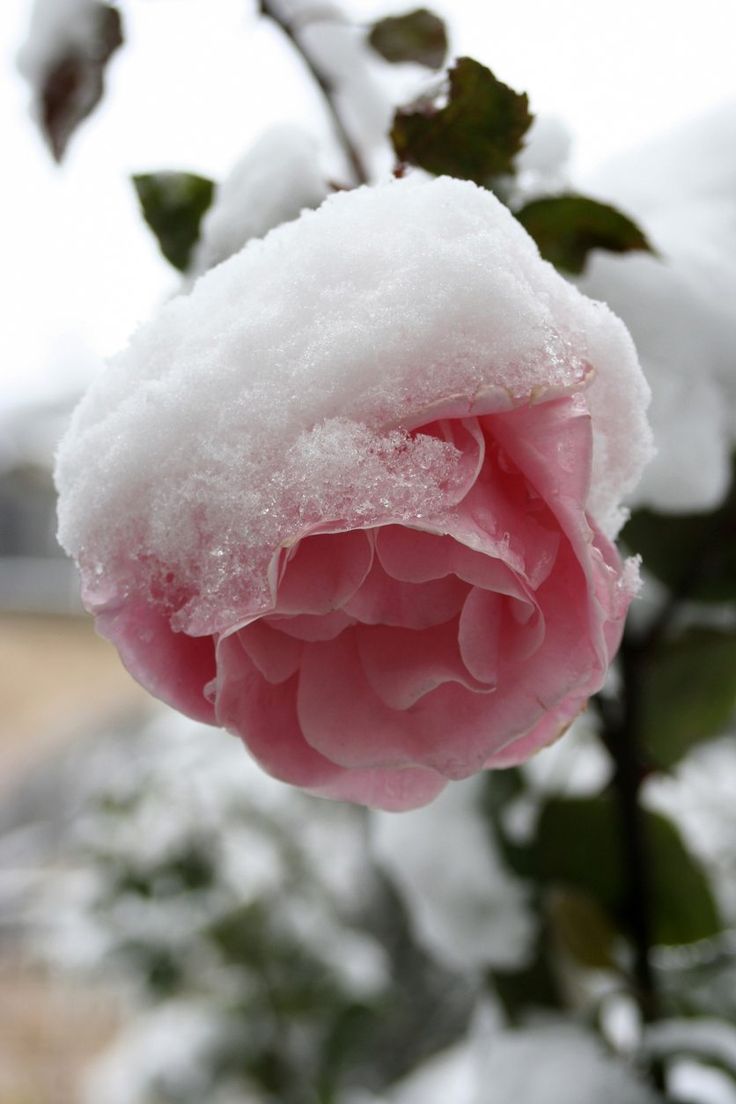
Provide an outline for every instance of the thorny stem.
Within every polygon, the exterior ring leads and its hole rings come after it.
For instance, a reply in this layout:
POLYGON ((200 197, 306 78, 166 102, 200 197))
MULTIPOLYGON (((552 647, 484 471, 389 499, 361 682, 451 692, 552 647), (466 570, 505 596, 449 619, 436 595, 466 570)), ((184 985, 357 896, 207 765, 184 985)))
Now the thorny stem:
POLYGON ((357 184, 366 184, 370 179, 361 154, 346 128, 336 103, 334 87, 303 43, 298 25, 285 20, 272 0, 259 0, 259 13, 278 26, 302 59, 313 80, 320 90, 335 131, 348 161, 357 184))

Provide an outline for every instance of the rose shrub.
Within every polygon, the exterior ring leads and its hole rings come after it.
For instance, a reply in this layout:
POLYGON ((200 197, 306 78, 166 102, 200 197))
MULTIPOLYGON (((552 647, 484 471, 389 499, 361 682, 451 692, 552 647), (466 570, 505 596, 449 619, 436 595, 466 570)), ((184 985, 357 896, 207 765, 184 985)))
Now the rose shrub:
POLYGON ((620 501, 648 456, 647 395, 628 334, 606 307, 586 299, 541 261, 531 240, 493 196, 472 185, 442 178, 429 184, 409 181, 343 194, 243 250, 162 311, 100 377, 80 406, 59 454, 60 538, 81 565, 84 601, 136 679, 182 712, 234 731, 269 773, 319 794, 394 810, 425 804, 448 782, 486 768, 519 763, 561 733, 604 681, 636 583, 636 565, 622 565, 611 539, 621 521, 620 501))

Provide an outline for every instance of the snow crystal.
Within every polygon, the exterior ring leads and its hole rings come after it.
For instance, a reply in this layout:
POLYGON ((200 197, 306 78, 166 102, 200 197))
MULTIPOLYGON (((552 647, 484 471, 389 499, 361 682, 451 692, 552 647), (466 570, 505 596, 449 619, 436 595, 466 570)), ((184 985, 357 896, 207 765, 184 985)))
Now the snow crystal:
POLYGON ((508 872, 495 848, 492 833, 478 806, 482 781, 476 778, 447 787, 432 805, 397 817, 390 814, 373 813, 371 839, 376 859, 385 868, 406 903, 418 939, 439 961, 453 969, 473 969, 490 965, 509 969, 521 967, 526 962, 536 930, 525 884, 508 872))
POLYGON ((250 239, 263 237, 269 230, 297 218, 303 209, 318 207, 330 190, 320 165, 316 143, 306 132, 295 126, 283 124, 267 130, 236 164, 227 177, 217 188, 213 204, 203 219, 200 238, 192 267, 193 273, 202 273, 218 264, 240 250, 250 239))
POLYGON ((58 456, 60 543, 98 577, 103 601, 108 567, 116 584, 157 586, 162 571, 174 573, 182 595, 177 627, 194 633, 218 631, 248 602, 266 600, 267 567, 274 552, 317 523, 362 528, 394 516, 404 521, 443 508, 461 479, 459 454, 450 443, 411 431, 443 414, 460 415, 544 399, 587 386, 596 446, 589 508, 604 527, 615 529, 621 496, 637 478, 650 446, 644 412, 648 394, 626 329, 605 306, 589 301, 539 258, 535 246, 515 219, 490 193, 466 182, 442 178, 428 183, 409 180, 339 194, 245 249, 200 279, 191 294, 171 300, 111 363, 78 407, 58 456))

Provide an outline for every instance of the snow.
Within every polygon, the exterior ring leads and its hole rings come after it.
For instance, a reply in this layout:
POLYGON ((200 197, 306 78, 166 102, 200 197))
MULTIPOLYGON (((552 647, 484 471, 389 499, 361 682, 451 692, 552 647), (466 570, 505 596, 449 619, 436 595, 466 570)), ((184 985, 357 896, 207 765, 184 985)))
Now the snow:
POLYGON ((529 900, 529 889, 506 869, 494 843, 492 828, 478 806, 484 781, 477 778, 449 786, 430 806, 397 817, 391 814, 373 813, 371 837, 375 858, 391 877, 408 910, 416 937, 437 960, 453 969, 474 970, 489 966, 513 969, 523 966, 531 951, 536 926, 529 900))
POLYGON ((702 1018, 694 1020, 690 1018, 665 1020, 647 1027, 644 1041, 645 1047, 649 1054, 661 1057, 673 1055, 695 1055, 715 1062, 736 1074, 736 1027, 721 1020, 702 1018))
MULTIPOLYGON (((93 1064, 84 1077, 81 1095, 82 1104, 95 1104, 102 1099, 108 1104, 134 1104, 144 1098, 153 1082, 175 1097, 206 1091, 207 1081, 200 1072, 203 1053, 216 1044, 219 1025, 208 1006, 199 1007, 193 1000, 166 1003, 161 1008, 139 1016, 93 1064)), ((258 1104, 255 1096, 252 1104, 258 1104)))
POLYGON ((457 1104, 562 1104, 655 1104, 660 1099, 646 1087, 622 1061, 608 1054, 593 1034, 570 1023, 552 1021, 515 1030, 500 1030, 492 1023, 475 1027, 464 1042, 432 1059, 375 1104, 445 1104, 449 1100, 457 1104))
POLYGON ((654 284, 654 268, 647 274, 641 262, 622 264, 619 272, 607 258, 606 268, 597 261, 590 278, 580 282, 584 290, 608 300, 630 326, 654 394, 652 414, 660 455, 640 486, 640 500, 671 511, 709 509, 721 499, 726 488, 729 453, 736 439, 736 313, 732 305, 736 302, 736 104, 730 103, 605 165, 590 181, 596 193, 636 217, 662 256, 659 289, 654 284))
POLYGON ((574 282, 587 295, 607 303, 629 328, 652 393, 651 420, 657 452, 629 500, 631 507, 644 506, 675 513, 709 510, 721 503, 730 481, 730 450, 736 438, 736 317, 732 305, 736 298, 736 203, 733 199, 736 174, 734 109, 724 108, 668 137, 660 138, 609 163, 588 180, 571 180, 565 128, 553 119, 538 118, 529 132, 528 144, 520 156, 514 201, 517 205, 542 195, 578 190, 612 204, 636 219, 658 251, 658 256, 639 253, 619 256, 596 249, 587 260, 585 273, 574 282))
POLYGON ((344 527, 364 527, 393 516, 404 520, 441 509, 461 477, 459 455, 450 443, 405 432, 443 414, 481 412, 571 392, 586 384, 596 444, 589 507, 601 525, 613 531, 621 519, 620 498, 635 482, 649 453, 646 390, 627 331, 608 309, 586 299, 544 262, 519 224, 491 194, 465 182, 442 178, 429 183, 409 179, 331 196, 317 212, 306 212, 205 275, 191 293, 168 303, 96 380, 78 408, 58 456, 60 539, 66 550, 99 575, 100 595, 106 587, 105 565, 115 565, 115 578, 153 582, 161 564, 174 571, 188 600, 175 625, 193 633, 218 631, 244 600, 266 599, 268 564, 277 546, 294 540, 309 526, 339 518, 344 527))
POLYGON ((668 1086, 675 1100, 692 1101, 696 1104, 736 1104, 736 1089, 732 1076, 718 1069, 691 1060, 676 1060, 670 1064, 668 1071, 668 1086))
POLYGON ((521 1031, 508 1031, 486 1041, 485 1057, 481 1062, 480 1082, 472 1104, 481 1104, 485 1097, 490 1102, 501 1104, 512 1101, 522 1104, 579 1104, 623 1104, 654 1104, 655 1097, 644 1085, 639 1083, 625 1065, 606 1054, 600 1042, 591 1034, 573 1025, 560 1023, 528 1028, 521 1031), (492 1087, 490 1098, 483 1093, 492 1087))
POLYGON ((281 124, 266 131, 237 163, 223 182, 217 187, 213 203, 204 217, 192 269, 195 274, 205 272, 237 252, 252 238, 261 238, 271 229, 297 218, 304 208, 317 208, 329 193, 329 187, 320 164, 316 142, 308 133, 295 125, 281 124))
POLYGON ((387 983, 387 963, 383 948, 353 920, 368 904, 377 885, 374 872, 366 868, 366 833, 364 817, 353 807, 300 795, 269 778, 249 761, 241 771, 242 749, 239 742, 161 708, 139 730, 113 733, 55 766, 54 782, 68 807, 56 834, 64 839, 64 853, 73 858, 27 895, 42 958, 56 966, 98 971, 113 951, 134 942, 164 945, 179 953, 195 992, 215 991, 214 1004, 230 989, 214 972, 207 927, 231 910, 257 904, 267 910, 274 939, 292 938, 358 1000, 371 997, 387 983), (143 872, 160 870, 192 843, 207 850, 216 873, 213 884, 196 890, 173 890, 148 898, 120 891, 110 897, 110 871, 132 868, 143 872))
POLYGON ((631 505, 646 505, 667 512, 697 511, 716 507, 724 497, 730 480, 728 411, 713 373, 726 368, 725 358, 732 355, 724 322, 710 306, 696 297, 681 275, 668 264, 645 253, 622 256, 596 251, 589 261, 586 272, 576 283, 589 296, 603 300, 626 322, 638 350, 643 370, 652 390, 650 417, 658 450, 630 499, 631 505))

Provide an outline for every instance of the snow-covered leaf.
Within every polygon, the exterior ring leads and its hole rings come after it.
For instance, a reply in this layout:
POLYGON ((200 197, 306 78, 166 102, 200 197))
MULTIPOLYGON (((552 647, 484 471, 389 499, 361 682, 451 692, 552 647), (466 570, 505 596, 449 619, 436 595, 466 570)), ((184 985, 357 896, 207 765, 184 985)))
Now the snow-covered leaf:
POLYGON ((113 54, 123 43, 122 19, 117 8, 94 0, 76 0, 62 4, 55 0, 38 0, 34 10, 29 38, 20 55, 19 66, 33 86, 35 102, 34 108, 41 130, 55 160, 61 162, 71 136, 79 125, 95 108, 103 95, 105 67, 113 54))
POLYGON ((447 55, 448 41, 444 21, 424 7, 399 16, 391 16, 380 20, 373 25, 369 35, 369 42, 372 48, 386 60, 393 63, 414 62, 432 69, 440 69, 447 55))
POLYGON ((616 254, 639 250, 651 251, 651 247, 644 233, 632 220, 612 206, 581 195, 566 194, 535 199, 516 212, 516 216, 538 245, 541 255, 563 271, 578 274, 583 271, 589 252, 593 249, 603 249, 616 254))
POLYGON ((216 189, 213 201, 202 221, 198 243, 189 266, 191 274, 198 275, 238 252, 250 239, 263 237, 273 228, 297 218, 303 209, 318 207, 330 191, 325 172, 321 167, 317 144, 308 132, 292 124, 281 124, 266 130, 237 162, 216 189))
POLYGON ((193 249, 198 239, 202 217, 212 202, 214 185, 211 180, 195 174, 183 172, 159 172, 133 176, 133 180, 145 219, 158 241, 163 255, 180 271, 186 270, 193 249))
POLYGON ((516 92, 497 79, 491 70, 469 57, 462 57, 449 72, 449 89, 446 103, 440 107, 435 98, 423 99, 397 112, 391 133, 394 149, 400 161, 416 165, 436 175, 448 175, 470 180, 489 187, 495 178, 512 173, 514 157, 522 148, 522 140, 532 121, 527 96, 516 92))

